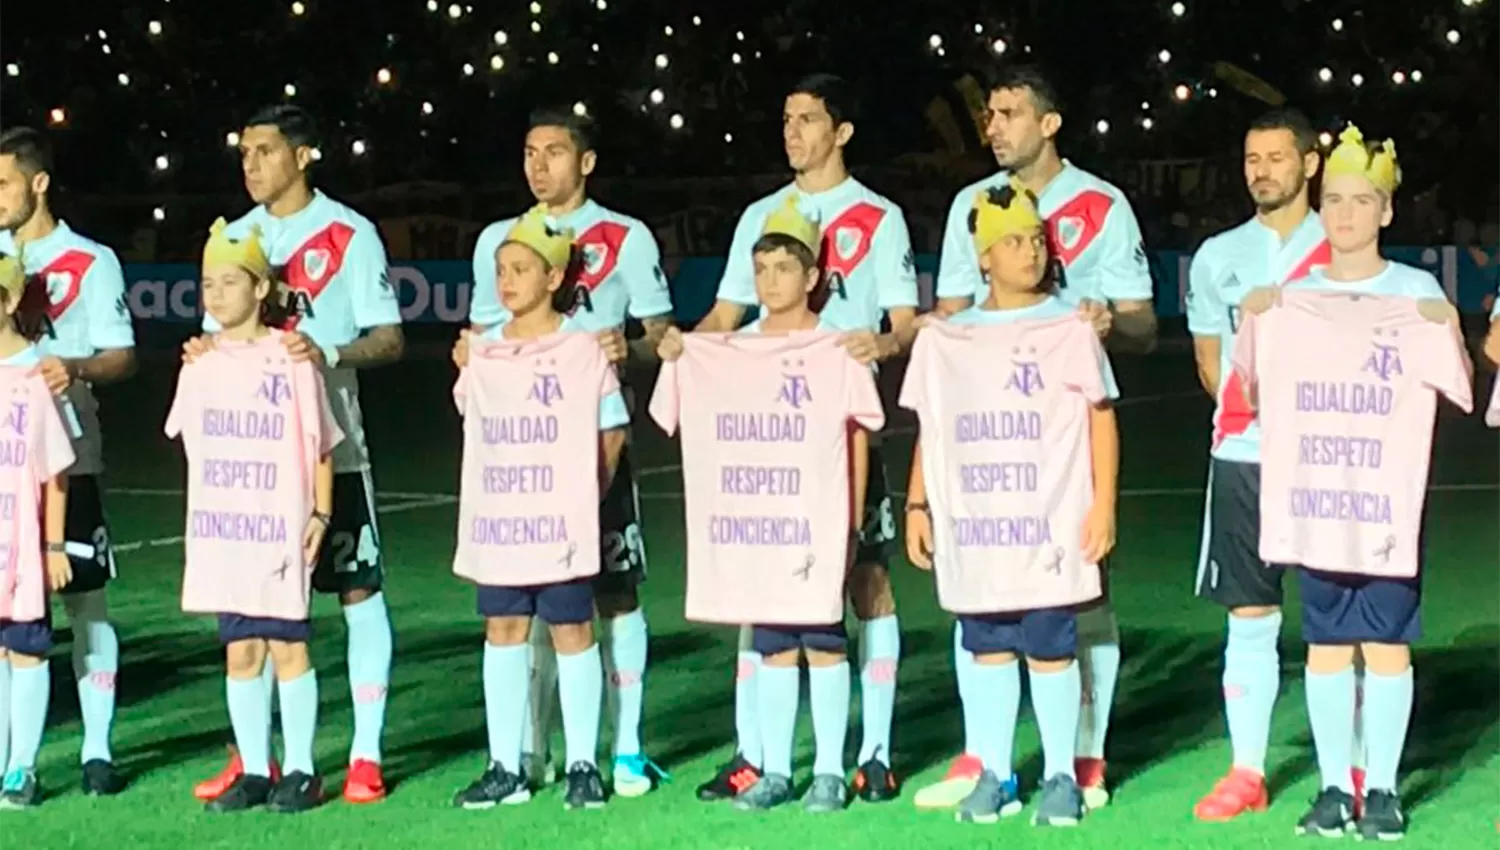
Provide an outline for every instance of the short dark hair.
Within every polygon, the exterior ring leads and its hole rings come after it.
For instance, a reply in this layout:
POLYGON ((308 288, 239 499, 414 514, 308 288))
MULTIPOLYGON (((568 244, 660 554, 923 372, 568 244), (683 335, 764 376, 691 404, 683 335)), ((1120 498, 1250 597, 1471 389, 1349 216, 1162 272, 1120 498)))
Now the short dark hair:
POLYGON ((764 234, 757 239, 752 248, 752 255, 772 252, 779 249, 784 250, 797 259, 805 271, 818 267, 818 258, 807 246, 797 239, 787 234, 774 232, 764 234))
POLYGON ((245 123, 245 127, 262 126, 275 126, 293 148, 307 147, 318 148, 319 139, 316 123, 310 113, 298 106, 286 104, 276 104, 261 108, 252 113, 245 123))
POLYGON ((1249 132, 1259 131, 1282 130, 1290 131, 1294 138, 1294 143, 1300 155, 1305 155, 1316 150, 1318 142, 1317 133, 1308 117, 1300 110, 1290 107, 1278 107, 1260 115, 1250 125, 1249 132))
POLYGON ((989 81, 988 92, 992 93, 998 90, 1027 90, 1039 115, 1050 113, 1063 114, 1063 104, 1058 89, 1037 65, 1007 65, 999 68, 992 74, 989 81))
POLYGON ((787 95, 803 94, 819 99, 823 104, 835 127, 845 123, 854 123, 859 106, 851 85, 842 77, 826 73, 814 73, 801 78, 791 88, 787 95))
POLYGON ((554 107, 544 107, 530 113, 528 124, 528 132, 539 127, 558 127, 567 131, 580 154, 593 150, 596 134, 596 126, 592 119, 586 115, 581 116, 572 110, 554 107))
POLYGON ((33 128, 21 126, 11 128, 0 133, 0 155, 9 155, 14 157, 18 167, 28 179, 39 173, 46 172, 50 174, 54 168, 54 157, 51 143, 44 134, 33 128))

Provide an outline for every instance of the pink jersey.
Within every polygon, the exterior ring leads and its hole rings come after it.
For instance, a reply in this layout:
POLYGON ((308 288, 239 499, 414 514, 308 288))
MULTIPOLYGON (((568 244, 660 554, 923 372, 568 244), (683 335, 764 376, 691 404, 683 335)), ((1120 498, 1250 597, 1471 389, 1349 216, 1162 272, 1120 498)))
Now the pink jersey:
POLYGON ((1071 313, 1065 317, 985 326, 933 323, 921 331, 914 346, 898 403, 918 414, 924 479, 933 523, 936 580, 940 605, 948 612, 982 614, 1063 607, 1093 600, 1102 594, 1099 567, 1081 558, 1082 529, 1093 500, 1090 407, 1111 397, 1108 360, 1091 326, 1071 313))
POLYGON ((1263 432, 1260 556, 1267 562, 1299 565, 1319 570, 1405 579, 1417 575, 1421 524, 1438 392, 1466 411, 1472 408, 1472 392, 1462 352, 1452 328, 1420 317, 1416 299, 1288 289, 1280 306, 1246 320, 1236 341, 1233 366, 1253 388, 1263 432))
POLYGON ((164 427, 167 437, 181 437, 188 463, 186 550, 182 603, 185 612, 307 620, 312 563, 303 558, 303 533, 314 509, 316 466, 345 437, 334 420, 320 370, 312 363, 291 361, 277 331, 251 343, 219 339, 214 349, 181 369, 175 397, 164 427))
POLYGON ((1486 412, 1485 419, 1486 423, 1489 427, 1500 428, 1500 376, 1497 376, 1486 412))
POLYGON ((686 618, 695 621, 732 624, 827 625, 843 621, 845 575, 850 555, 849 424, 877 431, 885 422, 872 371, 854 360, 839 346, 837 333, 813 331, 769 336, 750 334, 687 334, 681 359, 663 365, 649 408, 651 416, 669 434, 681 428, 687 538, 686 618))
POLYGON ((44 559, 42 495, 47 481, 70 467, 75 460, 70 437, 55 400, 42 379, 29 368, 0 367, 0 393, 8 398, 0 428, 0 621, 32 622, 44 619, 47 613, 47 580, 44 559))
POLYGON ((619 397, 619 383, 593 333, 562 332, 531 340, 473 341, 469 361, 454 387, 455 400, 464 419, 464 443, 455 574, 484 586, 531 586, 569 581, 596 575, 600 572, 600 437, 605 399, 619 397))

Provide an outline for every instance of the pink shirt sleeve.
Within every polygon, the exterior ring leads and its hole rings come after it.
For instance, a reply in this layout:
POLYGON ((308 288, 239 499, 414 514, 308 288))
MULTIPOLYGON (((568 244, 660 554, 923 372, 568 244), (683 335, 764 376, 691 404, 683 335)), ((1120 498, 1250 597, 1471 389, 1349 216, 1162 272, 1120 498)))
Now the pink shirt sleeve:
POLYGON ((303 424, 304 434, 315 435, 319 458, 326 456, 346 437, 334 418, 324 379, 319 369, 308 361, 293 365, 298 375, 296 384, 301 395, 300 406, 305 418, 303 424))
MULTIPOLYGON (((651 417, 663 430, 669 436, 676 432, 680 415, 679 364, 674 361, 662 364, 649 405, 648 411, 651 417)), ((689 356, 685 350, 683 357, 689 356)))
POLYGON ((878 431, 886 424, 882 401, 875 380, 874 372, 867 366, 861 364, 840 350, 839 355, 844 360, 846 373, 845 384, 848 392, 847 409, 849 419, 864 429, 871 431, 878 431))
POLYGON ((1236 335, 1231 361, 1234 371, 1240 375, 1247 385, 1247 390, 1252 390, 1258 380, 1257 361, 1257 337, 1263 320, 1260 315, 1245 313, 1239 330, 1236 335))
POLYGON ((179 370, 179 377, 173 401, 168 413, 163 432, 168 438, 175 439, 181 435, 183 428, 183 417, 188 415, 187 410, 194 402, 194 383, 192 376, 197 373, 192 364, 186 364, 179 370))
POLYGON ((927 402, 926 383, 926 365, 932 340, 931 334, 937 332, 924 329, 918 332, 911 351, 898 398, 898 407, 918 412, 924 409, 927 402))
POLYGON ((1422 369, 1421 378, 1425 384, 1444 396, 1467 414, 1473 410, 1473 388, 1464 360, 1464 353, 1452 329, 1448 325, 1434 323, 1424 319, 1419 353, 1416 358, 1406 358, 1409 362, 1414 359, 1422 369))
POLYGON ((461 415, 465 413, 467 396, 469 391, 469 385, 472 380, 470 369, 466 367, 460 370, 452 390, 455 405, 461 415))
POLYGON ((1107 363, 1107 356, 1097 336, 1090 327, 1085 326, 1082 332, 1075 332, 1076 342, 1069 340, 1070 350, 1067 366, 1064 372, 1064 381, 1067 386, 1081 394, 1092 404, 1096 405, 1111 397, 1104 379, 1107 363))
POLYGON ((74 464, 76 458, 68 431, 53 396, 44 383, 39 378, 35 380, 33 391, 34 407, 42 418, 39 424, 39 437, 42 443, 42 451, 35 453, 34 458, 39 464, 35 471, 38 480, 46 480, 61 473, 74 464))

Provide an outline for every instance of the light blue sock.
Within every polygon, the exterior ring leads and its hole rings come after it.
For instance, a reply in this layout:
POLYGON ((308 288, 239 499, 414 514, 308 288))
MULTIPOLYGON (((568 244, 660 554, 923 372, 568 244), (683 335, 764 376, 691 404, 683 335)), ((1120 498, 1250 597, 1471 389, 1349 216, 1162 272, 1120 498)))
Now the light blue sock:
POLYGON ((890 749, 897 676, 901 647, 901 636, 898 618, 895 614, 866 621, 863 625, 861 685, 862 740, 857 762, 861 765, 872 758, 890 766, 890 749))
POLYGON ((280 702, 284 752, 283 769, 286 774, 300 772, 310 775, 315 775, 314 741, 318 715, 319 695, 316 670, 310 669, 295 680, 279 682, 280 702))
POLYGON ((965 753, 977 755, 978 745, 977 738, 983 735, 981 728, 987 721, 984 714, 979 711, 979 703, 971 695, 977 663, 973 655, 963 647, 962 622, 955 622, 953 633, 953 649, 956 679, 960 698, 965 741, 964 749, 965 753))
POLYGON ((8 657, 0 659, 0 774, 5 771, 9 762, 11 731, 12 669, 8 657))
POLYGON ((1021 693, 1019 663, 1013 662, 1001 665, 975 663, 973 670, 969 696, 976 704, 972 706, 964 705, 964 713, 984 718, 984 722, 977 724, 974 731, 976 752, 986 767, 1002 780, 1011 776, 1013 771, 1013 750, 1021 693))
POLYGON ((265 698, 264 684, 261 677, 239 680, 226 676, 226 698, 229 716, 235 740, 246 774, 264 777, 270 777, 270 765, 271 715, 265 698))
POLYGON ((642 611, 638 610, 604 621, 602 631, 608 651, 609 682, 614 698, 615 720, 614 756, 618 757, 639 755, 642 751, 640 736, 643 707, 644 675, 647 663, 649 638, 647 622, 642 611))
POLYGON ((1075 744, 1078 728, 1081 698, 1081 675, 1078 663, 1075 661, 1063 670, 1055 673, 1040 673, 1028 666, 1032 704, 1039 728, 1044 757, 1044 778, 1050 778, 1061 774, 1076 778, 1074 770, 1075 744))
POLYGON ((809 668, 809 690, 815 741, 815 755, 814 776, 829 775, 841 777, 845 776, 844 747, 848 730, 851 686, 849 663, 845 660, 831 666, 809 668))
POLYGON ((274 660, 269 650, 265 655, 259 680, 261 684, 261 697, 264 708, 264 714, 268 721, 266 732, 266 751, 269 759, 274 752, 274 707, 276 703, 276 680, 274 660))
POLYGON ((347 628, 347 661, 350 687, 354 708, 354 729, 349 758, 351 763, 357 760, 381 762, 381 744, 393 654, 393 632, 383 593, 377 593, 364 601, 342 608, 347 628))
POLYGON ((484 643, 482 679, 490 759, 513 773, 519 772, 525 719, 529 711, 528 704, 530 688, 530 646, 526 644, 511 646, 498 646, 484 643))
POLYGON ((738 653, 735 682, 735 719, 737 747, 742 757, 751 764, 761 768, 763 758, 762 723, 758 716, 759 702, 757 691, 760 674, 763 669, 762 658, 759 654, 749 650, 749 626, 741 627, 740 648, 738 653))
POLYGON ((1333 674, 1318 674, 1308 669, 1305 676, 1305 691, 1309 716, 1323 788, 1334 787, 1353 794, 1352 774, 1353 718, 1355 702, 1355 678, 1352 666, 1333 674))
POLYGON ((579 763, 596 764, 603 693, 601 654, 597 643, 582 652, 571 655, 557 654, 560 696, 568 766, 579 763))
POLYGON ((7 772, 19 769, 34 770, 43 737, 50 697, 49 663, 45 660, 35 667, 11 667, 11 700, 10 711, 11 749, 7 772))
POLYGON ((1367 790, 1397 791, 1399 766, 1407 736, 1413 703, 1413 669, 1409 667, 1399 675, 1387 676, 1368 670, 1364 674, 1364 708, 1363 721, 1368 734, 1364 736, 1368 757, 1366 780, 1367 790))
POLYGON ((1272 715, 1279 690, 1279 667, 1278 640, 1283 620, 1281 612, 1257 618, 1229 616, 1224 669, 1222 681, 1228 729, 1233 751, 1233 765, 1264 775, 1272 715))
POLYGON ((109 621, 105 596, 103 589, 64 597, 73 632, 72 658, 84 735, 80 755, 81 762, 86 763, 93 760, 112 761, 110 739, 116 704, 116 691, 120 646, 116 631, 109 621))
POLYGON ((1087 700, 1080 708, 1075 750, 1078 758, 1104 759, 1108 728, 1121 662, 1117 619, 1108 603, 1080 612, 1077 617, 1077 662, 1083 686, 1087 688, 1087 700))
POLYGON ((757 674, 758 680, 756 691, 760 704, 757 713, 761 726, 756 735, 762 745, 763 769, 765 773, 788 777, 792 775, 792 762, 796 722, 800 699, 800 674, 798 666, 780 667, 761 665, 757 674))

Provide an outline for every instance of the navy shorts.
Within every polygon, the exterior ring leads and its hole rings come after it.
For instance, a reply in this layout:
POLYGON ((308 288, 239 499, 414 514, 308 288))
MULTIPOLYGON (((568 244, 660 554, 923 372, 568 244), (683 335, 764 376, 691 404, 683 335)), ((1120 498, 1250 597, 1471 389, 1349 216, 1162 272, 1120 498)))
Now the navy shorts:
POLYGON ((1059 660, 1076 656, 1077 645, 1077 619, 1073 609, 1039 609, 1030 611, 987 615, 964 615, 960 617, 963 649, 974 654, 1015 653, 1042 660, 1059 660))
POLYGON ((40 620, 19 622, 8 620, 0 620, 0 648, 22 655, 38 657, 45 657, 53 648, 53 631, 49 617, 40 620))
POLYGON ((255 639, 272 640, 287 643, 305 643, 309 641, 311 632, 310 620, 291 620, 278 618, 254 617, 235 614, 218 614, 220 641, 226 645, 237 641, 255 639))
POLYGON ((829 653, 847 653, 848 638, 844 623, 822 626, 803 626, 759 625, 753 626, 751 643, 753 651, 764 656, 770 656, 793 650, 804 649, 829 653))
POLYGON ((1302 611, 1302 635, 1307 644, 1338 645, 1361 643, 1412 644, 1421 636, 1420 607, 1421 592, 1419 577, 1403 580, 1298 569, 1302 611))
POLYGON ((594 577, 567 582, 523 587, 479 585, 477 589, 477 612, 484 617, 503 617, 536 616, 550 625, 589 623, 594 619, 594 577))

